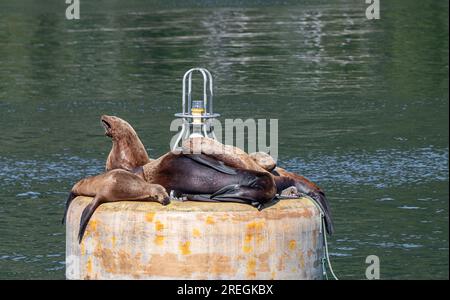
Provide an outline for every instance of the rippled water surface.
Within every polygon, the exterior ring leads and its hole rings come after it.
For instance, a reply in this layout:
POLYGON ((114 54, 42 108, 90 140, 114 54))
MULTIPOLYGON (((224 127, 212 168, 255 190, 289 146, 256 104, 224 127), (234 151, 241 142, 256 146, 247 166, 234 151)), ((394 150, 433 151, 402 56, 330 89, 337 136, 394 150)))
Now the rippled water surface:
POLYGON ((104 113, 118 115, 130 121, 138 131, 151 156, 155 157, 167 151, 172 134, 169 130, 172 115, 180 109, 181 76, 191 66, 205 66, 213 72, 216 83, 216 109, 227 118, 279 118, 279 164, 311 178, 324 188, 330 199, 335 217, 337 232, 329 241, 335 272, 343 279, 364 279, 366 255, 380 256, 382 279, 448 278, 448 102, 448 1, 382 1, 381 20, 366 21, 364 1, 250 1, 243 7, 241 1, 187 1, 133 1, 92 1, 82 4, 81 21, 71 22, 64 19, 64 0, 38 5, 31 1, 0 2, 0 278, 64 278, 64 228, 60 224, 65 198, 72 184, 80 178, 102 172, 110 145, 99 123, 99 116, 104 113))

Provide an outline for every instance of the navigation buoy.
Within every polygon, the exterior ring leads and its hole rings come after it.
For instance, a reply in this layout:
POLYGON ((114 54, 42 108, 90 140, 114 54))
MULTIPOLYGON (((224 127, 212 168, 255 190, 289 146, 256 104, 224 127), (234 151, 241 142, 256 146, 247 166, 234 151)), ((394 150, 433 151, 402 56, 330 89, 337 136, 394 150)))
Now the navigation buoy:
POLYGON ((88 226, 83 241, 79 244, 77 238, 81 213, 91 199, 87 197, 77 197, 69 208, 66 229, 66 278, 71 279, 260 279, 323 279, 323 269, 321 261, 323 255, 323 243, 320 212, 309 198, 282 200, 272 207, 259 211, 251 206, 237 203, 175 202, 167 206, 162 206, 158 203, 127 201, 102 204, 95 212, 88 226))

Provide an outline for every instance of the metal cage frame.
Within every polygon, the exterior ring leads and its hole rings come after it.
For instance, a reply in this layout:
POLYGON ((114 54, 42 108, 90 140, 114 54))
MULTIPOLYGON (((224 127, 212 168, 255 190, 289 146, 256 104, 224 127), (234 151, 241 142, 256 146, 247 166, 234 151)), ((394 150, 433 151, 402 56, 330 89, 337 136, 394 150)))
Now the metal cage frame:
POLYGON ((221 115, 213 112, 213 79, 211 74, 207 69, 196 67, 197 68, 192 68, 185 73, 183 77, 182 88, 182 113, 175 113, 175 117, 180 118, 183 120, 181 132, 177 138, 172 150, 175 150, 185 135, 185 139, 189 137, 189 128, 193 123, 193 118, 202 118, 201 130, 204 136, 216 139, 212 124, 213 120, 221 115), (205 113, 200 116, 194 115, 191 113, 192 107, 192 75, 194 72, 198 72, 202 74, 203 78, 203 105, 205 109, 205 113))

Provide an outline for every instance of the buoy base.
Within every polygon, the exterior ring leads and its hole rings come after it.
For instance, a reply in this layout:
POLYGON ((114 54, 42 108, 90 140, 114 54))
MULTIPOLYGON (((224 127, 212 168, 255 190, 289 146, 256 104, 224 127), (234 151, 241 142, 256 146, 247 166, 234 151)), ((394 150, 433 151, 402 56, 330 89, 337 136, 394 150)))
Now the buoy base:
POLYGON ((81 213, 92 198, 78 197, 73 201, 68 213, 66 229, 66 278, 71 279, 278 279, 323 279, 321 261, 323 244, 320 213, 309 198, 283 200, 269 208, 259 211, 248 205, 233 203, 173 202, 167 206, 149 202, 135 202, 127 201, 103 204, 97 209, 89 223, 83 241, 79 244, 77 238, 81 213))

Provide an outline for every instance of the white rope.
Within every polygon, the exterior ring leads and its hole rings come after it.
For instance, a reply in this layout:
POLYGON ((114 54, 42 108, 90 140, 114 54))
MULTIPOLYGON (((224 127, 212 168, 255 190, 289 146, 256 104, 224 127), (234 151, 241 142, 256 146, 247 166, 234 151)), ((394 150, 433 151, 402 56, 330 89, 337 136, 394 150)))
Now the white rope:
MULTIPOLYGON (((339 280, 337 276, 335 274, 332 267, 328 249, 327 235, 325 227, 325 215, 323 209, 318 204, 315 200, 308 196, 307 196, 314 204, 318 209, 320 213, 321 223, 321 231, 323 235, 324 244, 325 252, 325 257, 322 259, 325 259, 329 268, 330 272, 335 280, 339 280)), ((327 273, 324 265, 323 263, 323 268, 324 268, 323 272, 327 279, 328 279, 327 273)))
MULTIPOLYGON (((337 276, 335 274, 332 267, 329 255, 328 248, 327 238, 327 234, 326 232, 322 232, 322 233, 324 237, 324 241, 325 253, 327 262, 330 272, 335 280, 339 280, 337 276)), ((325 219, 323 213, 321 213, 322 223, 325 228, 325 219)), ((326 273, 326 270, 325 271, 326 273)))

